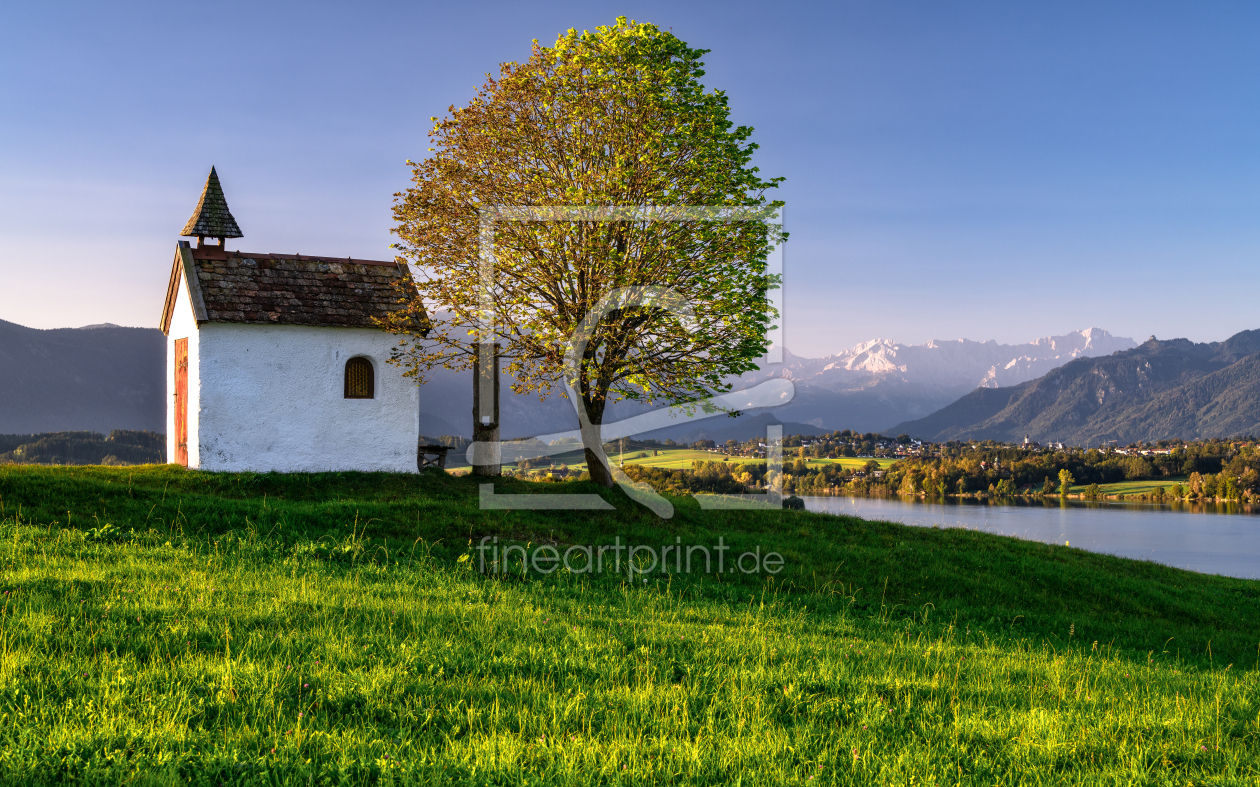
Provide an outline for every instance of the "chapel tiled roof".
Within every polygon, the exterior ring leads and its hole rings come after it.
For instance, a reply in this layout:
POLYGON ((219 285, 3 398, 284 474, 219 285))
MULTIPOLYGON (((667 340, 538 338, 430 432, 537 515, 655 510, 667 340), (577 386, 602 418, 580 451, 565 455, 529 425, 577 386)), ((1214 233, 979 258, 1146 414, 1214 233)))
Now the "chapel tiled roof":
POLYGON ((206 322, 376 328, 380 326, 373 320, 403 310, 407 292, 412 292, 409 274, 396 263, 344 258, 313 257, 294 254, 264 254, 220 251, 213 246, 184 250, 190 253, 206 322))
POLYGON ((221 238, 239 238, 244 236, 230 211, 216 172, 213 165, 200 199, 191 217, 180 234, 186 236, 221 238))

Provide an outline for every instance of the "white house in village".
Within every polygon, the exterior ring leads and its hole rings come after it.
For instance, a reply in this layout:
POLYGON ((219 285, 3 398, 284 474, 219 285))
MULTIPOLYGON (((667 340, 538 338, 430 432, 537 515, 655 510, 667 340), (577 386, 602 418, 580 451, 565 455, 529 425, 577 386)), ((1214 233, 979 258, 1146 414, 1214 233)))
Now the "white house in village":
POLYGON ((169 404, 167 416, 168 461, 212 471, 330 471, 343 470, 416 472, 419 418, 417 386, 386 361, 398 339, 377 327, 373 320, 402 309, 399 286, 410 282, 406 268, 395 263, 289 254, 260 254, 225 250, 224 239, 241 237, 213 167, 197 208, 181 235, 198 237, 197 246, 178 242, 160 325, 167 337, 169 404), (218 238, 218 245, 206 245, 205 238, 218 238))

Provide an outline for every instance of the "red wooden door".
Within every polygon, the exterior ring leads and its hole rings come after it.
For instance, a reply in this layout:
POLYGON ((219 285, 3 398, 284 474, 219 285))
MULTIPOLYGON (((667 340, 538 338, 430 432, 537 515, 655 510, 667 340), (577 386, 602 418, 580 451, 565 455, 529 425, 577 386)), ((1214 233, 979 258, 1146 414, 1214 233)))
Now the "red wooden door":
POLYGON ((188 338, 175 340, 175 381, 174 424, 176 443, 174 462, 187 468, 189 462, 188 453, 188 338))

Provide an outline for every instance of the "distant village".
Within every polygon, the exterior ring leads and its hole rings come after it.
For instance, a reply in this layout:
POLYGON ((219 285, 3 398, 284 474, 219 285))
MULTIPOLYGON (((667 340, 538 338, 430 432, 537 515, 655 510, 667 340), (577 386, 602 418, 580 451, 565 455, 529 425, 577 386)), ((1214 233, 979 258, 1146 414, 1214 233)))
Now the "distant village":
MULTIPOLYGON (((977 450, 1017 450, 1029 452, 1062 452, 1087 449, 1067 446, 1064 442, 1050 441, 1043 445, 1027 436, 1017 443, 987 440, 952 441, 937 443, 915 439, 905 434, 894 437, 873 433, 858 433, 846 429, 818 436, 788 435, 783 438, 784 453, 805 458, 852 458, 895 459, 911 457, 929 458, 942 456, 942 451, 977 450)), ((672 440, 634 440, 635 445, 683 448, 706 451, 727 456, 766 457, 766 447, 764 437, 745 441, 729 440, 721 444, 704 439, 689 443, 679 443, 672 440)), ((1187 443, 1181 440, 1164 440, 1153 444, 1133 443, 1119 448, 1113 440, 1092 449, 1120 456, 1154 456, 1170 454, 1187 443)))

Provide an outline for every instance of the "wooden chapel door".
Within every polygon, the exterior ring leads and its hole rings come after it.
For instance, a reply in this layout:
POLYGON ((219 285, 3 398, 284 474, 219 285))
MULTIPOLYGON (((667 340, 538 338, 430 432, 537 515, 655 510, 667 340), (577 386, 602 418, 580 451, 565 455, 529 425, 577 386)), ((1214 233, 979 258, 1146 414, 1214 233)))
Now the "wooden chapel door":
POLYGON ((175 340, 175 381, 174 424, 176 443, 174 462, 187 468, 189 462, 188 449, 188 338, 175 340))

